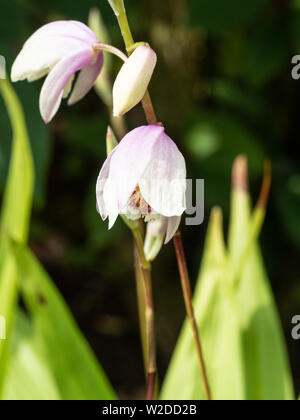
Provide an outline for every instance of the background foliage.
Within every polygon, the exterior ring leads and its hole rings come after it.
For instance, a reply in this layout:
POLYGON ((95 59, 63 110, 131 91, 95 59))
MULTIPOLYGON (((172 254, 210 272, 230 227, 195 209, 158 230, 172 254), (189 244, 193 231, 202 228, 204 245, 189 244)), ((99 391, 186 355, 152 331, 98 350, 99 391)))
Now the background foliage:
MULTIPOLYGON (((160 120, 167 123, 169 133, 178 143, 188 161, 189 177, 206 179, 206 214, 215 205, 221 206, 228 226, 231 166, 236 155, 243 152, 248 156, 251 187, 254 195, 258 193, 263 159, 268 156, 273 162, 274 178, 267 220, 262 237, 263 253, 285 331, 297 392, 300 387, 299 344, 291 339, 291 317, 299 312, 300 190, 298 119, 300 84, 291 78, 291 58, 300 51, 300 1, 256 0, 251 2, 210 0, 127 0, 127 6, 136 40, 148 40, 158 53, 160 60, 150 88, 160 120)), ((94 186, 98 172, 105 158, 105 134, 108 118, 105 107, 94 93, 72 108, 63 107, 49 128, 43 124, 38 109, 39 83, 15 85, 24 108, 33 154, 36 177, 34 200, 34 211, 29 239, 31 248, 62 292, 78 323, 105 369, 118 394, 124 397, 140 397, 144 391, 143 366, 140 353, 130 241, 130 235, 120 222, 110 233, 95 212, 94 186)), ((56 19, 78 19, 86 22, 90 7, 100 7, 114 44, 123 47, 119 31, 106 0, 4 0, 1 5, 0 28, 0 53, 6 57, 9 69, 24 40, 43 23, 56 19)), ((171 245, 163 249, 161 257, 154 265, 154 280, 160 372, 165 372, 183 320, 184 312, 173 250, 171 245)), ((198 271, 207 224, 195 229, 183 227, 188 259, 194 281, 198 271)), ((10 124, 0 99, 0 188, 2 192, 7 174, 12 138, 10 124)), ((138 107, 129 114, 129 125, 133 127, 144 122, 142 111, 138 107)), ((120 63, 113 60, 115 74, 120 63)), ((20 314, 19 323, 26 323, 20 314)))

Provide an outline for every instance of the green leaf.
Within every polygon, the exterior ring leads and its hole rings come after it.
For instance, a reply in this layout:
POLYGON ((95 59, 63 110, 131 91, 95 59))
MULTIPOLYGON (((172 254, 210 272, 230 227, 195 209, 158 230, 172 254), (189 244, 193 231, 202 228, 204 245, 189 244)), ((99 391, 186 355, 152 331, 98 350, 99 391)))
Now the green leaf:
MULTIPOLYGON (((243 366, 245 378, 246 400, 285 400, 294 399, 294 393, 285 342, 273 295, 264 265, 259 246, 256 242, 250 251, 245 268, 242 273, 241 278, 237 279, 236 293, 238 304, 236 316, 239 320, 243 355, 243 366)), ((250 198, 248 193, 242 189, 233 190, 232 201, 231 220, 229 234, 229 244, 231 264, 235 271, 239 265, 241 257, 249 233, 250 213, 250 198)))
POLYGON ((0 400, 2 396, 2 389, 7 369, 7 364, 9 357, 10 341, 13 327, 15 307, 16 308, 18 289, 18 281, 16 264, 10 241, 2 236, 0 246, 0 316, 4 318, 6 331, 5 330, 6 340, 0 340, 0 400))
POLYGON ((115 399, 115 395, 104 373, 83 336, 76 325, 68 308, 60 294, 46 273, 30 251, 21 247, 17 252, 18 267, 20 271, 21 283, 21 291, 26 305, 33 320, 35 330, 41 345, 47 358, 47 364, 51 369, 56 381, 62 399, 69 400, 115 399))
MULTIPOLYGON (((246 189, 246 181, 240 177, 245 176, 246 168, 242 167, 232 197, 230 230, 229 235, 229 253, 225 249, 221 227, 220 216, 214 212, 210 223, 200 275, 198 281, 194 299, 195 312, 204 351, 204 356, 213 398, 219 400, 289 400, 294 398, 292 381, 285 343, 273 295, 256 238, 253 234, 253 215, 251 214, 250 197, 246 189)), ((191 330, 186 320, 178 342, 162 391, 162 399, 204 399, 204 394, 191 330)))
POLYGON ((18 311, 16 319, 16 327, 13 335, 12 344, 12 354, 6 378, 3 396, 3 400, 60 400, 60 395, 55 380, 50 370, 38 340, 37 334, 33 325, 22 311, 18 311))
POLYGON ((8 179, 5 191, 2 209, 1 229, 14 240, 23 244, 26 243, 29 227, 29 222, 32 205, 32 201, 34 177, 33 161, 22 107, 14 91, 10 85, 6 80, 0 80, 0 89, 10 118, 13 131, 13 146, 8 179))
MULTIPOLYGON (((209 226, 201 269, 194 298, 195 315, 201 338, 208 375, 208 379, 211 387, 213 399, 244 399, 242 362, 235 296, 232 292, 228 257, 226 253, 222 229, 222 219, 220 210, 215 209, 212 214, 209 226)), ((195 399, 204 399, 203 385, 201 380, 199 364, 196 354, 192 332, 188 321, 186 320, 175 350, 173 358, 163 385, 161 397, 165 399, 182 399, 186 400, 195 399)))
POLYGON ((283 23, 282 16, 279 17, 281 18, 271 19, 259 26, 257 25, 253 33, 249 36, 246 50, 245 61, 245 73, 244 77, 247 82, 251 82, 255 86, 259 86, 269 82, 281 69, 285 64, 285 63, 290 61, 289 54, 287 49, 288 37, 283 23))
POLYGON ((13 145, 9 173, 3 201, 1 217, 0 234, 0 315, 6 319, 6 340, 0 340, 0 396, 7 366, 8 355, 18 291, 18 281, 16 264, 13 252, 11 248, 11 240, 24 244, 26 243, 29 227, 29 221, 32 203, 34 174, 32 158, 22 108, 16 95, 10 85, 6 80, 0 80, 0 92, 2 95, 10 118, 13 131, 13 145))

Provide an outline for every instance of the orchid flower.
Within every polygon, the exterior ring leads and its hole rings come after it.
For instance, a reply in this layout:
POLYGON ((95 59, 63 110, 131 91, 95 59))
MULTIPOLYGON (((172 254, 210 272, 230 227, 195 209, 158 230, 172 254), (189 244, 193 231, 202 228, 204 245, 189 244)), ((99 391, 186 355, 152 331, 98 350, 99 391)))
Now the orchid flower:
POLYGON ((166 135, 163 127, 150 125, 139 127, 128 133, 118 145, 110 154, 101 169, 96 188, 97 204, 98 210, 103 220, 109 219, 109 229, 113 226, 119 214, 126 216, 129 220, 137 220, 142 218, 147 222, 163 218, 167 218, 166 230, 167 234, 167 240, 171 239, 176 232, 182 215, 186 208, 186 167, 184 158, 171 138, 166 135))
POLYGON ((56 21, 42 27, 33 34, 27 41, 13 64, 11 76, 13 82, 27 79, 29 82, 34 81, 48 75, 41 90, 40 99, 40 111, 43 118, 46 123, 50 122, 55 115, 61 103, 63 97, 68 97, 71 92, 68 102, 69 106, 82 99, 89 91, 93 86, 101 70, 103 63, 103 53, 93 47, 98 41, 97 37, 87 26, 80 22, 74 21, 56 21), (75 75, 79 70, 80 72, 73 89, 72 86, 75 75))

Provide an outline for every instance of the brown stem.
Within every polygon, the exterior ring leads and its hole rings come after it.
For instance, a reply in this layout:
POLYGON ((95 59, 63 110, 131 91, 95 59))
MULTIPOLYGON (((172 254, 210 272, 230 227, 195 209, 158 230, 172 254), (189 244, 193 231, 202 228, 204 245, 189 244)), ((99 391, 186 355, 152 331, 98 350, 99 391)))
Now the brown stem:
POLYGON ((142 101, 142 103, 144 111, 147 121, 149 125, 157 125, 157 118, 154 109, 148 89, 142 101))
POLYGON ((182 287, 186 309, 193 333, 194 338, 198 357, 199 360, 201 373, 206 397, 207 400, 211 400, 211 393, 206 370, 203 354, 201 343, 197 326, 195 318, 193 305, 192 302, 192 295, 190 281, 186 261, 182 242, 181 233, 177 231, 177 233, 174 237, 174 243, 176 254, 180 275, 182 287))

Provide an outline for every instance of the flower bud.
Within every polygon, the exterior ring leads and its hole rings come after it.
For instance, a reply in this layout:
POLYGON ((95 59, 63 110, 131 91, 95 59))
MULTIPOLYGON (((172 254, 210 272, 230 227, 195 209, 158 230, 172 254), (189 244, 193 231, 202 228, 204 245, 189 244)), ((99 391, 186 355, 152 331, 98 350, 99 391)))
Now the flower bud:
POLYGON ((114 106, 113 112, 116 117, 123 115, 137 105, 143 98, 146 92, 157 62, 157 57, 155 52, 148 46, 140 46, 135 50, 122 67, 115 81, 113 89, 113 98, 114 106))
POLYGON ((144 251, 147 261, 152 262, 156 258, 160 251, 163 245, 165 239, 165 235, 167 226, 167 218, 158 218, 160 219, 150 221, 147 225, 147 229, 146 234, 144 246, 144 251))

